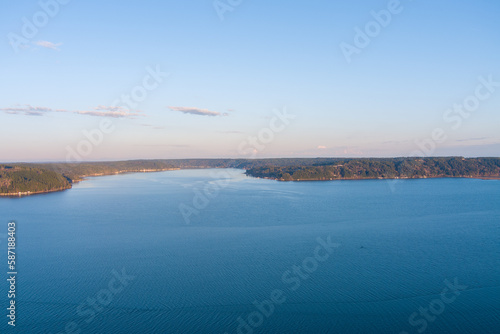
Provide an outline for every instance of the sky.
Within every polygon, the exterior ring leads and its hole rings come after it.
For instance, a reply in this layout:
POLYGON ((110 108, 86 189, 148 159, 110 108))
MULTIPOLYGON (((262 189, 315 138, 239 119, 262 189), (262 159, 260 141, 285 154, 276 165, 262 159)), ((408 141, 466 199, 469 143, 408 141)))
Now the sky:
POLYGON ((0 25, 0 161, 92 161, 138 159, 207 158, 448 156, 500 156, 500 19, 500 3, 496 0, 435 1, 427 0, 399 0, 274 1, 254 0, 130 1, 24 0, 3 2, 0 25))

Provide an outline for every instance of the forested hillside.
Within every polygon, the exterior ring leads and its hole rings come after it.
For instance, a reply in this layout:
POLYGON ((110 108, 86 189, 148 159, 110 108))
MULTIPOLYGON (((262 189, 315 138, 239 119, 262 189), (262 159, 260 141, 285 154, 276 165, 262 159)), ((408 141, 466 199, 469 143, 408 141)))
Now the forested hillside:
POLYGON ((264 178, 268 178, 286 181, 299 180, 323 180, 346 179, 391 178, 414 178, 437 177, 500 177, 500 158, 483 158, 467 159, 459 157, 452 157, 448 158, 402 158, 380 159, 343 159, 328 162, 315 162, 308 166, 301 165, 297 166, 269 166, 249 168, 247 175, 264 178))
POLYGON ((0 194, 14 194, 31 192, 32 193, 56 191, 71 188, 71 183, 62 175, 53 171, 36 168, 20 166, 0 165, 0 194))

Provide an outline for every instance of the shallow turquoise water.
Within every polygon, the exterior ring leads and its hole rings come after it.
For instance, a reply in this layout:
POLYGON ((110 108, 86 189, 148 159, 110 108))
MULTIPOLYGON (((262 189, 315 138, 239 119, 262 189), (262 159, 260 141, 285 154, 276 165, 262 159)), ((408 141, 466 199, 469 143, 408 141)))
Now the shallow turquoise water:
MULTIPOLYGON (((5 315, 0 325, 0 333, 270 333, 499 333, 500 326, 500 181, 465 179, 433 179, 390 182, 383 180, 286 183, 248 178, 239 170, 189 170, 144 174, 132 174, 92 178, 65 192, 15 199, 0 199, 1 225, 0 246, 6 250, 7 221, 17 220, 17 318, 15 331, 8 327, 5 315), (320 249, 323 262, 313 256, 319 245, 317 238, 337 244, 334 248, 320 249), (188 225, 179 208, 191 211, 188 225), (279 302, 266 303, 279 292, 279 302), (263 312, 254 303, 267 305, 263 312), (201 196, 205 190, 212 192, 211 196, 201 196), (454 288, 440 294, 451 284, 454 288)), ((8 285, 2 280, 0 295, 6 315, 8 285)))

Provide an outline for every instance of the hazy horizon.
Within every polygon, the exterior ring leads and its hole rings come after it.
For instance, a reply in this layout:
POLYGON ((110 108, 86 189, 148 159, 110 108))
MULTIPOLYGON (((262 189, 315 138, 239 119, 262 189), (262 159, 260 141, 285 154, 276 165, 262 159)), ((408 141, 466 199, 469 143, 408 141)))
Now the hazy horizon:
POLYGON ((236 157, 201 157, 173 158, 162 158, 140 159, 134 158, 126 159, 104 160, 85 160, 77 161, 55 160, 43 160, 21 161, 11 160, 13 161, 0 161, 0 163, 82 163, 105 162, 133 161, 164 160, 255 160, 278 159, 387 159, 410 158, 437 158, 460 157, 468 159, 481 158, 500 158, 497 156, 465 156, 461 155, 439 156, 381 156, 380 157, 370 156, 351 157, 345 156, 317 156, 313 157, 299 156, 290 157, 280 156, 248 158, 236 157))

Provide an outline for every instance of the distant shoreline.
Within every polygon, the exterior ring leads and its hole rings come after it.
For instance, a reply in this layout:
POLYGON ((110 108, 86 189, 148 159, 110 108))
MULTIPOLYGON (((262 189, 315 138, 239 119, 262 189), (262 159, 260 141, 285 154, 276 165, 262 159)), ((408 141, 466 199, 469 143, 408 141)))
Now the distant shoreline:
POLYGON ((72 188, 73 184, 80 182, 90 177, 94 177, 130 173, 140 173, 195 169, 220 168, 241 169, 249 177, 289 182, 356 180, 403 180, 437 178, 468 178, 488 180, 500 180, 500 158, 427 157, 397 158, 292 158, 258 159, 184 159, 138 160, 104 162, 48 163, 28 163, 0 164, 0 197, 21 197, 67 190, 72 188))
POLYGON ((500 177, 498 176, 486 177, 482 176, 484 177, 472 177, 475 178, 485 180, 500 180, 500 177))
POLYGON ((380 179, 385 180, 439 178, 465 178, 488 179, 500 179, 500 158, 478 158, 444 157, 420 158, 416 158, 346 159, 333 159, 329 161, 311 160, 307 163, 298 164, 270 164, 263 166, 254 166, 245 173, 250 176, 281 181, 320 181, 380 179))
MULTIPOLYGON (((378 177, 368 178, 348 178, 326 179, 308 179, 288 180, 266 177, 260 177, 249 175, 248 176, 256 179, 271 180, 281 182, 316 182, 339 181, 352 181, 375 180, 412 180, 435 179, 469 179, 492 180, 500 180, 500 176, 469 176, 471 177, 463 176, 439 176, 425 177, 403 178, 382 178, 378 177)), ((163 169, 161 170, 135 171, 118 172, 116 173, 88 175, 82 176, 82 178, 72 183, 73 184, 79 183, 84 181, 91 177, 107 176, 127 174, 146 173, 152 173, 179 170, 181 169, 163 169)), ((55 189, 47 191, 10 193, 0 193, 0 197, 7 197, 18 198, 42 194, 47 194, 55 192, 59 192, 72 189, 73 186, 66 188, 55 189)), ((208 169, 212 167, 205 168, 196 168, 182 169, 185 170, 208 169)))
POLYGON ((15 197, 13 198, 19 197, 23 197, 40 194, 46 194, 54 192, 58 192, 68 190, 73 188, 71 187, 67 187, 65 188, 53 189, 45 191, 37 191, 33 192, 29 191, 25 192, 9 193, 0 193, 0 196, 3 197, 15 197))
POLYGON ((263 177, 248 175, 249 176, 258 179, 263 179, 276 181, 281 182, 311 182, 344 181, 352 181, 375 180, 412 180, 435 179, 469 179, 492 180, 500 180, 500 176, 490 176, 492 177, 484 176, 435 176, 415 177, 411 178, 391 177, 383 178, 385 177, 376 177, 354 178, 345 178, 317 179, 306 179, 286 180, 277 178, 267 177, 263 177))

